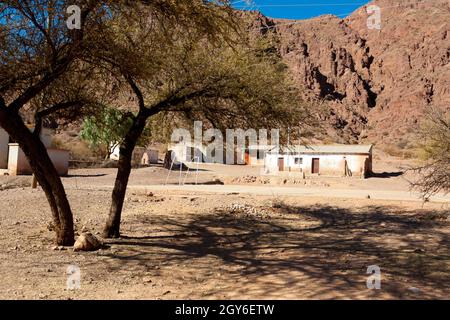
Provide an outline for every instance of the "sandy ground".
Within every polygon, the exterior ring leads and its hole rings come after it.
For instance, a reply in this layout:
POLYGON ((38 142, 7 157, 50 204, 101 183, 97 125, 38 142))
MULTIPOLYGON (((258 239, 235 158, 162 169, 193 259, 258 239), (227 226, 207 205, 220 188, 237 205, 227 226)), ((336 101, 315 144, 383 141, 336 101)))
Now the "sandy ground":
MULTIPOLYGON (((107 241, 105 248, 97 252, 77 253, 68 248, 54 250, 54 232, 49 231, 50 212, 41 189, 31 190, 24 179, 0 177, 0 255, 0 299, 361 299, 365 298, 394 299, 450 298, 449 201, 428 202, 389 200, 329 196, 341 190, 408 192, 407 177, 394 174, 397 168, 394 164, 391 170, 376 178, 366 180, 354 179, 311 179, 305 184, 296 186, 270 185, 265 187, 282 188, 324 189, 322 195, 283 194, 269 195, 252 192, 220 192, 220 184, 245 175, 258 174, 258 168, 205 166, 197 178, 193 176, 186 179, 187 186, 175 189, 179 177, 173 173, 168 180, 170 188, 163 186, 168 172, 160 167, 135 170, 130 181, 132 187, 127 195, 123 218, 121 239, 107 241), (371 290, 366 288, 367 268, 370 264, 381 267, 381 290, 371 290), (81 274, 81 289, 67 290, 67 268, 71 265, 79 266, 81 274), (195 179, 203 184, 199 190, 192 190, 195 179)), ((110 189, 114 181, 114 169, 74 170, 64 181, 74 212, 77 230, 87 228, 95 234, 102 230, 110 202, 110 189)), ((246 189, 233 183, 224 186, 246 189)))

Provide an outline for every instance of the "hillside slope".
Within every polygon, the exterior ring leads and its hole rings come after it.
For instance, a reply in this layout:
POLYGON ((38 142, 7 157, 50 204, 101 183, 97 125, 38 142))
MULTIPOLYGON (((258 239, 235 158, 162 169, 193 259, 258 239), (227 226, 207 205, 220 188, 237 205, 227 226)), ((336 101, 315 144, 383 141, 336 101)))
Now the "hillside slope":
POLYGON ((324 101, 327 110, 318 116, 328 127, 328 134, 332 140, 342 142, 356 142, 367 141, 386 145, 391 144, 403 148, 408 146, 427 106, 434 105, 444 108, 450 108, 450 0, 378 0, 371 3, 381 7, 381 30, 368 30, 366 6, 362 7, 347 18, 343 19, 330 15, 299 21, 272 19, 265 17, 259 13, 254 13, 254 18, 262 33, 273 32, 278 39, 277 44, 279 52, 291 70, 306 100, 324 101))

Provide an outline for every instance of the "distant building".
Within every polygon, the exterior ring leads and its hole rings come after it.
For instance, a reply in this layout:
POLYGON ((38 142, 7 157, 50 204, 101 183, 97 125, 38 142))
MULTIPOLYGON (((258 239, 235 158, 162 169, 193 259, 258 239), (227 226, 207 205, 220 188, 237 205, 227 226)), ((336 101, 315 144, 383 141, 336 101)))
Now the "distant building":
POLYGON ((246 149, 245 154, 245 164, 255 166, 262 166, 265 164, 265 160, 267 152, 272 149, 276 147, 275 146, 269 145, 251 145, 246 149))
POLYGON ((116 143, 111 143, 110 145, 110 149, 111 153, 110 156, 110 160, 118 161, 120 157, 120 144, 116 143))
POLYGON ((248 156, 245 149, 237 147, 234 147, 229 156, 225 147, 220 153, 215 149, 213 145, 206 146, 189 142, 178 142, 180 143, 169 144, 168 149, 173 156, 174 163, 187 163, 191 162, 196 163, 211 163, 224 164, 243 165, 247 164, 248 156), (227 156, 231 158, 227 160, 227 156))
POLYGON ((172 154, 174 162, 178 163, 178 162, 182 163, 197 162, 206 162, 206 147, 202 145, 198 145, 190 142, 181 142, 177 143, 169 144, 168 149, 172 154))
MULTIPOLYGON (((132 166, 148 166, 152 164, 158 164, 159 160, 159 154, 158 150, 154 150, 143 147, 135 147, 133 151, 132 158, 132 166)), ((111 144, 111 149, 110 160, 119 161, 120 157, 120 144, 111 144)))
MULTIPOLYGON (((11 140, 7 132, 0 128, 0 174, 8 174, 12 176, 21 175, 28 175, 32 174, 32 170, 26 157, 22 150, 20 148, 18 144, 11 140)), ((52 146, 52 139, 50 131, 43 128, 40 138, 46 148, 50 158, 52 161, 58 173, 63 176, 68 174, 69 160, 69 152, 65 150, 57 149, 52 146)))
POLYGON ((141 165, 145 165, 158 164, 159 160, 159 154, 158 150, 146 149, 148 150, 145 150, 143 155, 141 159, 141 165))
POLYGON ((334 176, 343 177, 345 176, 366 178, 372 171, 372 145, 312 145, 308 146, 290 146, 270 149, 266 154, 264 165, 267 173, 294 172, 299 172, 306 176, 313 175, 334 176))

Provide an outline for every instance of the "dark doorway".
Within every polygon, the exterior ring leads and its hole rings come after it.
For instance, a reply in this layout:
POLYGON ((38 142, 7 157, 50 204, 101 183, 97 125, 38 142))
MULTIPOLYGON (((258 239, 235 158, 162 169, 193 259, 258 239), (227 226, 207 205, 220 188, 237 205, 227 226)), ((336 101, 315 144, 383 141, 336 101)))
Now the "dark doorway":
POLYGON ((312 173, 314 174, 318 174, 319 172, 319 158, 313 158, 312 161, 312 173))
POLYGON ((284 158, 278 158, 278 170, 280 171, 284 171, 284 158))

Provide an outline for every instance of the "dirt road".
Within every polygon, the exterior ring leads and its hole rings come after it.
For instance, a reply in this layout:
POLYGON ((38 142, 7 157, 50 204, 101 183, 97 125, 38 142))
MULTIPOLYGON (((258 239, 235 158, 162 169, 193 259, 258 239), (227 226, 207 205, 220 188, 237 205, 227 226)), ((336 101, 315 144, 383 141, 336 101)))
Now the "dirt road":
MULTIPOLYGON (((332 198, 359 199, 389 200, 387 201, 413 201, 422 202, 423 200, 419 193, 415 192, 392 190, 369 190, 341 189, 321 187, 290 187, 268 186, 236 185, 146 185, 130 185, 128 190, 169 191, 180 191, 223 194, 231 193, 279 197, 280 196, 315 197, 332 198)), ((439 194, 430 198, 430 201, 439 203, 450 204, 450 195, 439 194)), ((104 185, 100 189, 108 189, 112 186, 104 185)))

